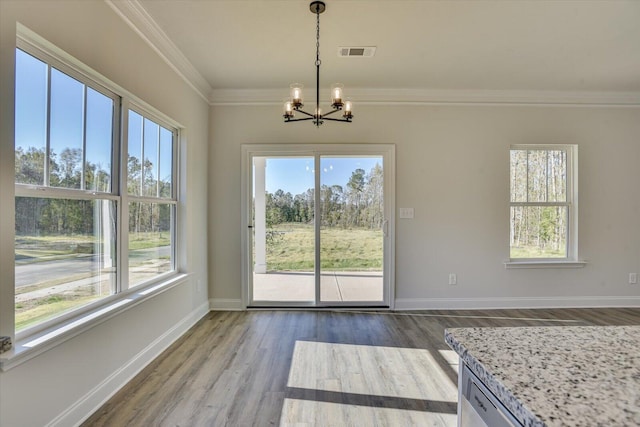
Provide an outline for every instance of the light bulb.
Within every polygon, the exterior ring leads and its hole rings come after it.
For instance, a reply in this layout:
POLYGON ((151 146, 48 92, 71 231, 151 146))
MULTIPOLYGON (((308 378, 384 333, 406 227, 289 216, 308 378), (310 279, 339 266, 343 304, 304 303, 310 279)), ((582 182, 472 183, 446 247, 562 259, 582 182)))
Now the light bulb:
POLYGON ((332 85, 331 92, 331 102, 333 107, 337 109, 341 108, 343 104, 342 96, 343 92, 343 88, 342 84, 336 83, 332 85))
POLYGON ((302 93, 303 85, 296 83, 295 83, 290 86, 291 90, 290 97, 291 95, 291 101, 293 105, 294 108, 302 107, 303 103, 303 98, 302 93))
POLYGON ((344 105, 343 116, 343 117, 347 119, 351 119, 353 116, 352 112, 353 104, 352 106, 352 101, 348 100, 346 100, 344 105))
POLYGON ((287 119, 294 117, 293 105, 291 101, 289 100, 284 100, 283 116, 286 120, 287 119))

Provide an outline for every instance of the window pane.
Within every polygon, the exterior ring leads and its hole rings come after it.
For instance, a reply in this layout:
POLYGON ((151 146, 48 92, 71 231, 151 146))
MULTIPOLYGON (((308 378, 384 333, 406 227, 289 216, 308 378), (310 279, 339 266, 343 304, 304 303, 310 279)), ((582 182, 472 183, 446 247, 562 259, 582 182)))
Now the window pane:
POLYGON ((511 188, 511 202, 527 202, 527 150, 511 150, 510 166, 511 188))
POLYGON ((542 202, 547 201, 547 150, 530 150, 528 153, 527 163, 528 162, 528 202, 542 202))
POLYGON ((16 331, 45 321, 114 293, 116 288, 116 203, 106 200, 76 200, 15 197, 15 288, 16 331))
POLYGON ((55 69, 51 69, 50 154, 50 187, 81 188, 84 105, 84 85, 78 81, 55 69))
POLYGON ((113 132, 113 100, 90 88, 87 88, 86 147, 85 180, 85 188, 89 190, 105 192, 111 192, 111 168, 113 132))
POLYGON ((548 201, 553 201, 562 202, 566 201, 567 195, 566 191, 567 183, 567 158, 566 151, 562 150, 553 150, 548 152, 548 181, 548 201))
POLYGON ((147 196, 158 197, 158 192, 157 178, 158 176, 158 156, 159 132, 160 126, 157 124, 145 118, 144 121, 144 168, 143 172, 144 176, 143 183, 143 195, 147 196))
POLYGON ((137 202, 130 202, 129 207, 129 287, 134 286, 151 279, 160 274, 173 270, 172 227, 174 212, 174 206, 170 204, 137 202))
POLYGON ((348 156, 320 156, 320 233, 319 238, 321 271, 320 284, 320 300, 324 302, 357 301, 384 301, 383 271, 384 247, 383 227, 384 223, 384 183, 383 158, 379 156, 362 157, 348 156))
POLYGON ((128 178, 127 182, 128 194, 133 195, 141 195, 141 185, 142 171, 141 167, 143 135, 143 120, 142 116, 131 110, 129 110, 128 123, 128 169, 127 174, 128 178))
POLYGON ((529 206, 525 207, 511 207, 510 215, 511 229, 510 258, 567 258, 567 231, 568 210, 566 206, 555 206, 551 207, 529 206))
POLYGON ((159 176, 159 196, 165 198, 171 198, 172 194, 173 178, 172 180, 173 166, 173 133, 167 129, 160 127, 160 153, 159 176))
POLYGON ((46 139, 47 93, 47 64, 16 48, 15 125, 15 179, 16 183, 44 185, 44 174, 46 139))

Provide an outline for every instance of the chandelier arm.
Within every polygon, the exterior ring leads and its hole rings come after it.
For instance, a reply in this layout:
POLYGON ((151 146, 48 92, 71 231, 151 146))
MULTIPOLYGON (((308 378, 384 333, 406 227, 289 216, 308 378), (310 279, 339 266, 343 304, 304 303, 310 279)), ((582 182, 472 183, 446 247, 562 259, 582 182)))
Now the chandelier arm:
POLYGON ((314 116, 314 114, 312 114, 303 110, 299 109, 296 109, 295 111, 311 117, 313 118, 314 116))
POLYGON ((321 119, 331 121, 346 122, 350 123, 352 122, 351 118, 346 118, 340 119, 336 118, 324 117, 321 119))
POLYGON ((323 117, 325 117, 340 111, 343 111, 340 109, 334 109, 325 114, 323 114, 323 117))
POLYGON ((313 120, 313 117, 307 117, 307 118, 289 119, 285 119, 285 123, 288 122, 305 121, 313 120))

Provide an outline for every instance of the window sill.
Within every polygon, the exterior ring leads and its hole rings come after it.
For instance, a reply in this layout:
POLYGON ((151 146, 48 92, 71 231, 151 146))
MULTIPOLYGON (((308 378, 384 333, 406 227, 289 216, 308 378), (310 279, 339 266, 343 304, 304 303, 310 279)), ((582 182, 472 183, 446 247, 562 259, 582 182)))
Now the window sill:
POLYGON ((186 281, 188 274, 179 274, 159 283, 155 283, 123 296, 122 298, 72 319, 40 332, 21 339, 16 342, 13 349, 0 355, 0 371, 7 371, 53 348, 78 335, 133 307, 186 281))
POLYGON ((538 269, 561 268, 582 268, 588 263, 583 260, 574 261, 568 260, 559 260, 555 261, 549 260, 524 260, 520 261, 504 261, 505 269, 538 269))

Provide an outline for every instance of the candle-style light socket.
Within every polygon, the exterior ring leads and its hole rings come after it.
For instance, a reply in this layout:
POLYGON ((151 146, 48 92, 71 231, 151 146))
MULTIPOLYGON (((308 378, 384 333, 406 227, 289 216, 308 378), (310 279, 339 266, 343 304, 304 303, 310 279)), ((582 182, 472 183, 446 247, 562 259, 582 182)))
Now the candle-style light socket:
POLYGON ((292 101, 288 100, 285 100, 283 104, 283 116, 285 119, 289 119, 294 117, 294 109, 292 101))
POLYGON ((347 119, 349 119, 353 118, 353 112, 352 114, 353 104, 351 100, 346 100, 344 104, 343 113, 343 117, 347 119))
POLYGON ((322 109, 320 108, 315 108, 314 111, 313 119, 313 123, 317 125, 318 126, 322 124, 324 122, 322 114, 322 109))
POLYGON ((331 101, 333 108, 340 109, 342 108, 343 104, 343 85, 339 83, 336 83, 331 86, 331 101))
POLYGON ((290 91, 291 102, 294 108, 299 108, 303 106, 303 96, 302 92, 303 88, 303 85, 298 83, 293 83, 295 84, 290 85, 291 90, 290 91))

